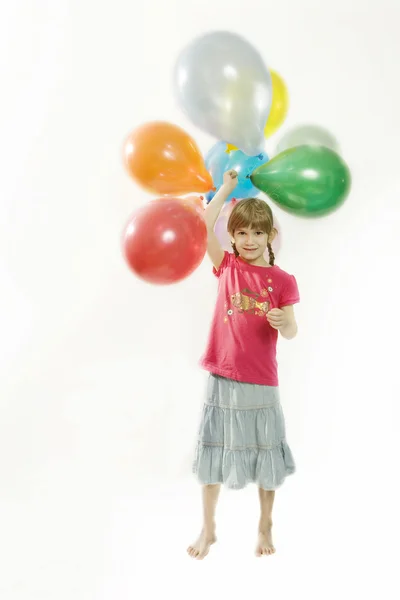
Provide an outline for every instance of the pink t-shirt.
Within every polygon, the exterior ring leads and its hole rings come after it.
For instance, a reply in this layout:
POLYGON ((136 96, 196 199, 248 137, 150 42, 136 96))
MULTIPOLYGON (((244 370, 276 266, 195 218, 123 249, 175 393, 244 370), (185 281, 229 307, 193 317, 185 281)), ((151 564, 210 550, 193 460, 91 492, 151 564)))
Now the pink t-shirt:
POLYGON ((273 308, 279 308, 297 303, 300 299, 295 277, 287 273, 277 266, 265 267, 251 265, 233 254, 225 251, 223 260, 218 270, 213 267, 213 272, 219 279, 218 295, 206 351, 199 364, 206 370, 217 375, 243 382, 273 386, 278 386, 276 351, 278 331, 270 326, 266 317, 267 312, 273 308))

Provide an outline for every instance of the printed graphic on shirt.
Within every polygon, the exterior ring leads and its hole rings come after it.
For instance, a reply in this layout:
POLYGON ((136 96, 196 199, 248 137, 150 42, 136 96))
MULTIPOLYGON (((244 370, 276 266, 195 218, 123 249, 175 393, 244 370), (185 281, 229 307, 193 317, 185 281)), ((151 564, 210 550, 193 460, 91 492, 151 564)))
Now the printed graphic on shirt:
POLYGON ((241 314, 243 313, 252 314, 264 318, 270 309, 270 303, 268 299, 269 293, 273 291, 272 286, 267 289, 262 289, 260 294, 247 288, 242 289, 241 292, 237 292, 231 295, 231 305, 234 307, 228 309, 228 303, 225 303, 225 309, 227 309, 227 316, 225 316, 224 321, 228 322, 229 317, 233 315, 234 311, 241 314))

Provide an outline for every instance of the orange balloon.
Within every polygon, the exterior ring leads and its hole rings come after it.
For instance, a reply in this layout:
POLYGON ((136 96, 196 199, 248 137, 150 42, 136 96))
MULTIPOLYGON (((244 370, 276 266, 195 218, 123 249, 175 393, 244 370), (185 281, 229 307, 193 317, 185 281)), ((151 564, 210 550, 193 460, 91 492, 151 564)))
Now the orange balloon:
POLYGON ((143 187, 151 192, 164 195, 179 195, 194 192, 206 192, 214 189, 212 178, 205 166, 202 155, 194 140, 182 129, 172 124, 165 122, 151 122, 143 125, 129 134, 124 145, 124 161, 129 174, 143 187))

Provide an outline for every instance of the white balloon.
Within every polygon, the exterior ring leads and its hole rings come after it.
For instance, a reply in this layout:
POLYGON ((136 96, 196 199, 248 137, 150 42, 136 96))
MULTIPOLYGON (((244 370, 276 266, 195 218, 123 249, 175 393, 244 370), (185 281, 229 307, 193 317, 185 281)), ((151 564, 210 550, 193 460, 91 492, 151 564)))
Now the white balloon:
POLYGON ((174 87, 177 100, 183 110, 195 125, 220 140, 234 145, 248 155, 254 156, 265 150, 264 130, 270 111, 272 96, 272 84, 270 74, 261 56, 255 48, 239 35, 228 32, 212 32, 197 39, 184 49, 180 55, 176 64, 174 74, 174 87))
POLYGON ((303 125, 292 128, 284 135, 279 142, 276 149, 276 155, 290 148, 304 145, 321 146, 329 148, 339 154, 340 150, 338 142, 334 136, 327 130, 317 125, 303 125))

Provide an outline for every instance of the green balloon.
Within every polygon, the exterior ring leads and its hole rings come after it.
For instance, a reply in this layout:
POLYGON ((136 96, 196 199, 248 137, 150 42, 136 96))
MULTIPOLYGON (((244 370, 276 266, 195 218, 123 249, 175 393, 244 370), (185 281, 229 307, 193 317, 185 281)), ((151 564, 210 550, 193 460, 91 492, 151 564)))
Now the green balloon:
POLYGON ((351 184, 351 175, 348 167, 339 155, 329 148, 318 146, 304 145, 288 149, 256 169, 251 176, 252 184, 265 193, 283 209, 295 215, 306 217, 316 217, 325 215, 337 209, 344 201, 348 194, 351 184))

